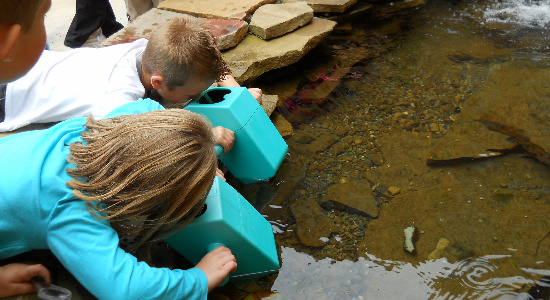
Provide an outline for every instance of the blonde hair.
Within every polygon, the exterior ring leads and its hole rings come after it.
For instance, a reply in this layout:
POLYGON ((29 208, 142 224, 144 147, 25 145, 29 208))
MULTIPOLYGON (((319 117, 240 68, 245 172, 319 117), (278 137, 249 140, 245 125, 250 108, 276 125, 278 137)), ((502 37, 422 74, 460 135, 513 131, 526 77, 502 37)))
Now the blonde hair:
POLYGON ((28 32, 32 27, 36 16, 43 4, 45 0, 0 0, 0 25, 7 25, 20 24, 23 31, 28 32))
POLYGON ((149 73, 157 73, 163 76, 168 86, 172 87, 184 86, 191 78, 206 82, 211 82, 223 79, 230 72, 217 47, 216 42, 210 31, 200 19, 190 16, 174 18, 157 29, 152 33, 142 57, 142 64, 145 70, 149 73))
POLYGON ((90 116, 85 125, 87 130, 81 134, 85 143, 71 143, 68 161, 77 167, 66 171, 74 178, 66 183, 72 189, 75 196, 85 201, 90 212, 100 218, 108 220, 118 232, 135 234, 137 242, 135 248, 141 247, 165 233, 180 229, 193 219, 200 210, 212 185, 217 165, 214 139, 210 124, 200 116, 182 109, 171 109, 148 112, 143 114, 122 116, 109 119, 97 120, 90 116))

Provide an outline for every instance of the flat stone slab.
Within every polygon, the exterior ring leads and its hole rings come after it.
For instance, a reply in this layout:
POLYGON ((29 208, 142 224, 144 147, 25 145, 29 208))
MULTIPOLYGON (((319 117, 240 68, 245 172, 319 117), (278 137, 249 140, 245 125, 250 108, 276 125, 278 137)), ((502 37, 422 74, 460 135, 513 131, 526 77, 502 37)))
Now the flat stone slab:
POLYGON ((377 202, 373 195, 370 183, 366 180, 358 180, 350 182, 336 184, 329 187, 326 194, 327 201, 334 201, 366 214, 371 217, 377 218, 379 214, 379 210, 377 206, 377 202))
POLYGON ((266 41, 252 35, 248 35, 238 46, 222 53, 224 59, 230 68, 235 79, 241 84, 253 79, 268 71, 290 65, 296 62, 317 45, 329 34, 337 23, 333 21, 317 18, 313 18, 311 23, 292 32, 280 37, 266 41))
MULTIPOLYGON (((131 42, 140 38, 149 38, 154 28, 162 25, 175 18, 181 17, 186 14, 153 8, 133 21, 124 28, 104 41, 100 46, 105 46, 123 43, 131 42)), ((224 50, 235 46, 246 36, 248 29, 248 25, 245 21, 239 20, 215 19, 208 19, 204 18, 202 19, 207 25, 215 37, 220 50, 224 50)))
POLYGON ((322 209, 316 201, 312 200, 306 200, 301 202, 296 201, 291 206, 291 210, 296 220, 297 226, 296 230, 300 240, 305 246, 316 247, 320 247, 324 246, 332 234, 337 232, 338 228, 334 222, 328 216, 324 214, 322 209))
POLYGON ((282 3, 301 2, 305 2, 317 13, 325 12, 332 13, 343 13, 355 4, 357 3, 357 0, 283 0, 282 3))
POLYGON ((304 2, 294 2, 296 3, 273 4, 266 4, 257 9, 252 16, 249 27, 250 32, 265 40, 274 38, 290 32, 311 22, 313 18, 313 9, 304 2))
POLYGON ((178 0, 165 0, 158 5, 158 8, 203 17, 210 18, 233 19, 243 20, 250 15, 259 7, 265 4, 278 2, 275 0, 227 0, 223 1, 215 0, 202 0, 198 1, 178 0))
POLYGON ((369 3, 359 2, 344 13, 329 16, 327 19, 335 21, 339 23, 348 23, 364 17, 372 11, 374 5, 369 3))
POLYGON ((513 61, 506 64, 488 78, 485 85, 476 93, 471 96, 463 105, 461 114, 463 118, 470 118, 484 123, 490 129, 508 136, 527 151, 531 153, 541 162, 550 165, 550 101, 550 87, 547 83, 550 76, 550 71, 545 68, 533 70, 524 68, 513 61))
POLYGON ((506 152, 514 148, 518 145, 510 140, 507 135, 491 130, 480 122, 473 120, 459 120, 453 123, 449 132, 435 142, 434 147, 429 156, 427 163, 432 164, 448 160, 484 158, 499 156, 506 152))

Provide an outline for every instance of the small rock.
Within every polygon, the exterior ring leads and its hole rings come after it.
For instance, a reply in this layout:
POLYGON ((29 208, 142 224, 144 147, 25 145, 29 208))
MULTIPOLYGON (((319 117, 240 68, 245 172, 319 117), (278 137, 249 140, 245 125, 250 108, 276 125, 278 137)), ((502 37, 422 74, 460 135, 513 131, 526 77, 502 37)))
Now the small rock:
POLYGON ((402 190, 398 187, 389 187, 388 190, 389 194, 393 196, 400 193, 401 191, 402 190))
POLYGON ((428 255, 428 259, 433 260, 437 259, 442 257, 442 254, 449 244, 449 242, 448 240, 444 238, 440 238, 436 246, 436 249, 433 251, 428 255))
POLYGON ((436 123, 430 123, 429 126, 429 131, 434 132, 440 131, 439 130, 439 125, 436 123))
POLYGON ((416 242, 418 239, 418 231, 416 227, 412 226, 408 226, 408 227, 404 229, 405 240, 404 243, 403 248, 405 252, 409 254, 414 255, 416 254, 416 242))

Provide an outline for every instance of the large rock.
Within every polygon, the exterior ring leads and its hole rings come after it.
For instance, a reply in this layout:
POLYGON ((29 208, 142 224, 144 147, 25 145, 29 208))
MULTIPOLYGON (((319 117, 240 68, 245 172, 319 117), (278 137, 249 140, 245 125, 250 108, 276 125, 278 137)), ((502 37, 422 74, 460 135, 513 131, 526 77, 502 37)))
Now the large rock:
POLYGON ((423 135, 416 134, 400 129, 394 129, 376 140, 376 147, 381 150, 384 160, 383 165, 379 167, 370 169, 366 173, 367 178, 373 185, 379 185, 380 192, 386 192, 390 187, 399 188, 402 194, 420 189, 431 187, 439 184, 447 179, 446 174, 441 172, 434 168, 427 165, 425 161, 434 147, 436 141, 423 135))
POLYGON ((158 5, 158 8, 173 11, 209 18, 235 19, 244 20, 247 16, 251 14, 259 7, 264 4, 273 3, 277 2, 277 0, 227 0, 223 1, 215 0, 202 0, 198 1, 178 0, 165 0, 158 5))
POLYGON ((297 3, 275 4, 266 4, 257 9, 252 16, 250 23, 249 30, 252 33, 265 40, 283 35, 309 23, 313 17, 313 9, 304 2, 295 2, 297 3))
POLYGON ((363 18, 370 13, 374 6, 374 5, 369 3, 359 2, 343 13, 339 14, 332 15, 326 18, 335 21, 339 23, 346 23, 354 21, 358 19, 363 18))
POLYGON ((431 164, 449 160, 455 160, 467 158, 486 158, 500 155, 518 146, 515 142, 511 141, 507 135, 490 130, 479 121, 471 120, 459 120, 452 124, 450 131, 445 134, 446 135, 436 141, 428 158, 428 163, 431 164))
POLYGON ((302 244, 312 247, 323 247, 332 234, 337 232, 337 226, 322 210, 322 209, 316 201, 312 200, 305 200, 303 201, 295 201, 291 206, 291 210, 296 220, 297 226, 297 234, 302 244))
POLYGON ((482 89, 470 97, 463 105, 462 113, 464 118, 468 117, 485 123, 491 129, 507 135, 526 150, 534 154, 537 159, 550 166, 550 100, 550 87, 548 83, 550 72, 547 68, 530 68, 518 67, 515 62, 510 62, 501 69, 495 72, 486 82, 482 89))
MULTIPOLYGON (((153 8, 133 21, 124 28, 104 41, 100 46, 106 46, 115 44, 131 42, 140 38, 149 38, 154 28, 162 25, 173 19, 185 15, 180 13, 153 8)), ((206 19, 202 18, 212 32, 215 38, 219 49, 222 50, 236 46, 246 35, 248 30, 248 25, 245 21, 239 20, 211 19, 206 19)))
POLYGON ((355 4, 358 0, 283 0, 282 3, 301 2, 305 2, 313 8, 314 12, 319 13, 343 13, 355 4))
POLYGON ((248 81, 256 78, 267 71, 290 65, 298 61, 307 53, 321 42, 332 30, 337 22, 317 18, 313 18, 311 23, 295 31, 274 39, 266 41, 252 35, 247 36, 238 46, 222 53, 224 59, 227 63, 231 70, 233 75, 239 83, 243 84, 248 81))
POLYGON ((327 190, 326 197, 327 201, 333 201, 345 205, 345 206, 366 214, 371 217, 377 218, 379 213, 376 199, 373 198, 371 186, 367 180, 358 180, 350 182, 337 184, 330 186, 327 190))

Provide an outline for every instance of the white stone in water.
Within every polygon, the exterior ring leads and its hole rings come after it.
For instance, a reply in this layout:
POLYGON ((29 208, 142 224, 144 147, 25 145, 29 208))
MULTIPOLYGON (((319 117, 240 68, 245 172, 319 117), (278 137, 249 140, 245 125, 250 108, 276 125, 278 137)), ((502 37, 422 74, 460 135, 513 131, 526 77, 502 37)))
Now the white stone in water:
POLYGON ((408 227, 404 229, 405 239, 404 245, 403 247, 405 251, 411 254, 416 254, 415 241, 417 237, 417 231, 416 227, 412 226, 408 226, 408 227))

